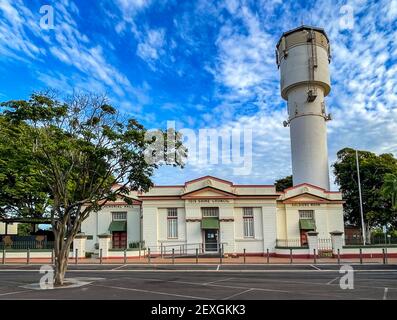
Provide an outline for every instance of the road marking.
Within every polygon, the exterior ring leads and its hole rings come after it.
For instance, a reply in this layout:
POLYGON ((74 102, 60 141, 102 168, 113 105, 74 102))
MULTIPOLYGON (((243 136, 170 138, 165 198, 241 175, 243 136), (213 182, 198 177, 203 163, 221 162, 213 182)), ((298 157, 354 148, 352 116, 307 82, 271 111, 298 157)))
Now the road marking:
POLYGON ((139 289, 132 288, 118 287, 114 286, 96 285, 90 285, 92 286, 108 288, 115 289, 130 291, 142 292, 147 293, 162 295, 172 296, 177 297, 188 298, 200 300, 200 299, 207 300, 212 300, 212 299, 204 297, 200 297, 185 295, 176 294, 163 292, 154 291, 139 289))
POLYGON ((387 300, 387 298, 388 288, 385 288, 384 291, 383 300, 387 300))
POLYGON ((232 278, 225 278, 227 279, 222 279, 218 280, 205 283, 203 283, 203 285, 207 285, 216 283, 226 281, 234 279, 232 278))
POLYGON ((123 265, 122 265, 112 269, 110 270, 117 270, 121 269, 126 266, 128 265, 125 264, 123 265))
POLYGON ((319 268, 314 265, 310 265, 311 267, 319 271, 321 271, 323 270, 319 268))
MULTIPOLYGON (((248 287, 217 284, 216 283, 212 284, 199 283, 195 282, 186 281, 174 280, 169 280, 153 278, 126 278, 129 279, 147 281, 155 281, 171 283, 184 284, 199 286, 218 287, 222 288, 239 289, 248 289, 246 288, 248 287)), ((290 293, 290 291, 283 290, 271 289, 253 287, 253 288, 250 289, 261 291, 273 292, 290 293)))
POLYGON ((14 281, 4 280, 0 280, 0 283, 4 283, 15 284, 21 285, 19 284, 23 284, 25 283, 14 281))
POLYGON ((0 296, 12 295, 15 294, 27 292, 31 292, 33 290, 26 290, 22 291, 12 292, 5 293, 1 293, 0 296))
POLYGON ((246 293, 252 291, 256 290, 252 288, 251 288, 249 289, 248 289, 244 291, 237 293, 222 299, 223 300, 228 300, 230 299, 246 293))
MULTIPOLYGON (((120 269, 116 270, 110 269, 68 269, 67 272, 93 272, 95 273, 108 272, 166 272, 170 273, 177 272, 188 272, 195 273, 199 272, 208 273, 214 272, 217 270, 205 269, 120 269)), ((267 269, 265 270, 261 269, 257 270, 235 269, 221 269, 217 272, 224 273, 308 273, 313 272, 313 269, 308 270, 294 269, 283 270, 277 269, 267 269)), ((355 273, 363 273, 361 274, 370 273, 397 273, 397 270, 381 269, 377 269, 375 270, 355 270, 355 273)), ((3 272, 32 272, 37 273, 40 269, 32 269, 28 270, 18 269, 0 269, 0 273, 3 272)), ((340 270, 322 269, 318 270, 318 272, 327 273, 338 273, 340 270)))
POLYGON ((338 279, 340 278, 338 277, 336 277, 336 278, 328 282, 327 285, 331 285, 332 283, 338 279))

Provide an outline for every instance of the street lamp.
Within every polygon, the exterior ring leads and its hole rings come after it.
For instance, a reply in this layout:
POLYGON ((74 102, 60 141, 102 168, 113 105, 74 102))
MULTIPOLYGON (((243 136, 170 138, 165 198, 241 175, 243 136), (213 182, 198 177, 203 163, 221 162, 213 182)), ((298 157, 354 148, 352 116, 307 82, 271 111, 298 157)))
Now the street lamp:
POLYGON ((363 241, 363 245, 366 245, 366 238, 365 227, 363 210, 362 199, 361 186, 360 177, 359 162, 358 155, 358 151, 356 148, 356 161, 357 171, 358 183, 359 197, 360 207, 361 221, 362 231, 363 241))

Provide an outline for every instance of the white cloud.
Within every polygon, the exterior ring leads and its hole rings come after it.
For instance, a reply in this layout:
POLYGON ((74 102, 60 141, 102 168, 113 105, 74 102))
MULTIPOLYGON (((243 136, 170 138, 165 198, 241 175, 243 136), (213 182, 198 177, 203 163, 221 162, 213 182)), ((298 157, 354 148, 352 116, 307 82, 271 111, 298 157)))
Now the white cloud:
POLYGON ((142 59, 152 66, 154 62, 160 58, 165 52, 164 48, 163 48, 166 43, 165 38, 165 33, 163 29, 159 29, 157 30, 153 29, 147 31, 139 42, 137 46, 137 55, 142 59))
MULTIPOLYGON (((233 16, 229 19, 224 17, 217 19, 221 24, 217 41, 218 52, 215 68, 209 68, 220 87, 225 89, 218 91, 218 95, 222 100, 221 104, 213 109, 213 113, 204 112, 202 118, 215 127, 229 127, 250 125, 254 132, 253 150, 254 156, 253 174, 248 177, 234 176, 230 165, 209 166, 206 171, 231 180, 242 182, 272 183, 277 178, 291 173, 289 130, 282 127, 282 122, 287 117, 285 106, 281 111, 276 108, 284 104, 279 97, 278 71, 275 65, 274 54, 275 45, 282 32, 300 25, 302 17, 296 11, 290 3, 275 1, 268 5, 268 0, 261 3, 258 11, 253 11, 245 2, 227 1, 226 7, 233 16), (257 111, 245 116, 237 111, 247 109, 252 103, 258 106, 257 111), (280 17, 275 14, 274 9, 284 13, 280 17)), ((331 40, 333 58, 331 65, 332 92, 326 101, 329 110, 333 115, 334 120, 328 123, 328 139, 330 164, 335 161, 337 151, 346 146, 381 153, 387 152, 397 154, 397 33, 395 29, 396 1, 348 1, 349 5, 353 6, 355 18, 354 30, 340 30, 340 8, 345 2, 336 3, 320 0, 313 5, 316 15, 306 15, 304 23, 324 27, 331 40)), ((203 174, 203 167, 188 167, 179 182, 203 174)), ((165 183, 166 177, 158 178, 165 183)))

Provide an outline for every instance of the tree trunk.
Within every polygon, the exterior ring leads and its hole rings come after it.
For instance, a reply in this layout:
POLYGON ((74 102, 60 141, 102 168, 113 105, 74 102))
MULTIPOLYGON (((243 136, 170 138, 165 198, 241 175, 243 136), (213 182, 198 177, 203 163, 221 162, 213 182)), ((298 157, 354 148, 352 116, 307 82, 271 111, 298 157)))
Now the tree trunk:
POLYGON ((69 236, 65 241, 63 236, 64 232, 54 232, 55 242, 55 263, 54 286, 60 286, 64 284, 64 279, 67 268, 70 249, 71 244, 74 238, 69 236))
POLYGON ((64 279, 67 268, 67 257, 66 259, 63 255, 62 257, 55 257, 55 266, 54 285, 57 286, 62 286, 64 283, 64 279))

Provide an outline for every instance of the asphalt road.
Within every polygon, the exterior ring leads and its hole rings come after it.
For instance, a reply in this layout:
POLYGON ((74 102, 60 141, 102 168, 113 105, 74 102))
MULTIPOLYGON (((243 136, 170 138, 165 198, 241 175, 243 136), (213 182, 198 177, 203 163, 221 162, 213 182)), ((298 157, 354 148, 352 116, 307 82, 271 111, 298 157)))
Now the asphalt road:
POLYGON ((339 273, 339 266, 333 265, 174 265, 71 265, 66 277, 88 282, 89 283, 77 288, 67 288, 48 290, 35 290, 23 287, 33 283, 38 283, 43 274, 40 274, 38 265, 0 265, 0 299, 87 299, 176 300, 183 299, 218 300, 254 300, 275 299, 280 300, 303 299, 334 299, 338 300, 355 299, 397 300, 397 265, 352 265, 354 272, 353 289, 342 290, 339 283, 344 274, 339 273))

